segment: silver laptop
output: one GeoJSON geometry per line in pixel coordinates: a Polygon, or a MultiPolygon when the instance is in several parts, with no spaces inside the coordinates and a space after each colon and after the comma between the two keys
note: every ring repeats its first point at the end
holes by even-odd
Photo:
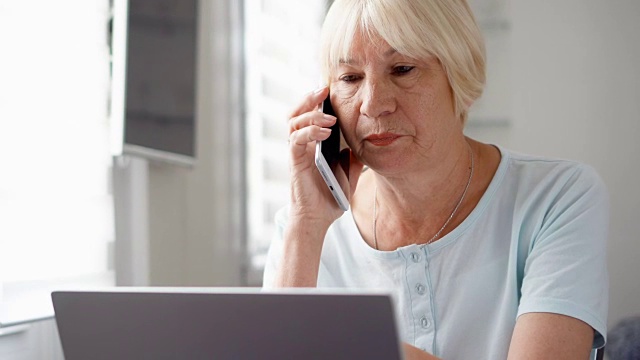
{"type": "Polygon", "coordinates": [[[53,292],[52,297],[59,333],[66,360],[107,359],[301,359],[374,359],[397,360],[402,359],[391,296],[386,294],[341,293],[316,291],[294,291],[267,293],[254,289],[232,288],[134,288],[119,288],[103,291],[67,291],[53,292]]]}

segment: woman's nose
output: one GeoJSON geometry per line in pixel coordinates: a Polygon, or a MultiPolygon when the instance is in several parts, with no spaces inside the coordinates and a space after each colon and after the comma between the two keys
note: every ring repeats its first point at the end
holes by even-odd
{"type": "Polygon", "coordinates": [[[369,79],[364,81],[361,91],[362,100],[360,108],[360,113],[365,116],[371,118],[378,118],[391,113],[395,111],[396,104],[393,92],[389,85],[384,82],[384,80],[373,79],[369,79]]]}

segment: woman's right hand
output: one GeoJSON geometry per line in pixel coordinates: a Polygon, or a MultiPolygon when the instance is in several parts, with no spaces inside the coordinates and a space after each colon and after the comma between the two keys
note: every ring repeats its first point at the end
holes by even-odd
{"type": "MultiPolygon", "coordinates": [[[[324,87],[306,96],[301,103],[291,114],[289,122],[290,169],[291,181],[291,202],[288,223],[284,233],[284,241],[281,260],[276,271],[274,286],[279,287],[316,287],[322,247],[327,228],[343,213],[327,187],[315,165],[315,142],[326,140],[332,131],[328,128],[335,123],[336,118],[318,111],[319,105],[328,94],[328,88],[324,87]]],[[[349,181],[342,166],[337,167],[336,176],[348,198],[350,199],[363,165],[347,150],[340,154],[350,157],[351,163],[348,167],[349,181]]]]}
{"type": "MultiPolygon", "coordinates": [[[[315,149],[316,141],[322,141],[327,139],[331,133],[330,127],[335,123],[336,117],[318,111],[319,106],[328,94],[329,88],[323,87],[307,95],[300,104],[291,114],[289,124],[290,165],[291,185],[291,199],[290,220],[299,220],[312,223],[326,228],[343,213],[324,182],[315,164],[315,149]]],[[[349,152],[345,152],[341,156],[350,156],[351,164],[346,171],[350,173],[348,177],[345,173],[345,169],[340,166],[336,169],[336,175],[342,186],[344,193],[350,198],[362,168],[362,164],[349,152]]]]}

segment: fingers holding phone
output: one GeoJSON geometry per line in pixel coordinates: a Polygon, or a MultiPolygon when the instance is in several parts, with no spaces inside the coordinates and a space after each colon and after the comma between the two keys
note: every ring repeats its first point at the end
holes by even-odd
{"type": "Polygon", "coordinates": [[[300,105],[291,113],[289,123],[289,142],[291,149],[291,165],[295,167],[301,166],[304,168],[309,168],[313,166],[313,155],[315,142],[324,140],[330,136],[331,132],[328,128],[336,123],[336,117],[324,114],[318,111],[318,106],[328,94],[328,88],[324,87],[306,96],[300,105]]]}
{"type": "MultiPolygon", "coordinates": [[[[316,142],[315,159],[315,163],[327,187],[338,205],[343,211],[347,211],[349,207],[349,201],[345,193],[349,191],[348,180],[346,177],[345,170],[339,171],[341,167],[348,167],[349,164],[340,159],[340,128],[337,120],[331,127],[331,131],[330,136],[323,140],[316,142]],[[342,181],[340,183],[335,175],[342,177],[342,181]]],[[[327,115],[336,117],[336,114],[331,103],[329,94],[322,103],[322,112],[327,115]]]]}
{"type": "Polygon", "coordinates": [[[341,149],[341,144],[344,143],[340,131],[339,120],[330,100],[329,93],[322,103],[322,113],[336,118],[336,123],[331,126],[331,134],[327,139],[317,142],[315,152],[315,163],[327,187],[338,206],[344,211],[348,211],[351,196],[355,191],[356,185],[363,168],[363,164],[359,161],[348,147],[341,149]]]}
{"type": "Polygon", "coordinates": [[[343,213],[331,196],[315,164],[315,153],[316,143],[328,139],[332,132],[330,127],[336,124],[335,116],[324,114],[320,111],[320,105],[328,95],[328,88],[324,87],[312,93],[308,94],[298,107],[292,113],[289,122],[290,164],[291,186],[291,209],[292,215],[324,224],[328,226],[343,213]]]}

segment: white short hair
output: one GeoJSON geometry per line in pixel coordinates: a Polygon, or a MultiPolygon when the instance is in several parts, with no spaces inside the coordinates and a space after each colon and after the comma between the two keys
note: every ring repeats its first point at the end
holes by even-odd
{"type": "Polygon", "coordinates": [[[323,25],[321,40],[321,61],[324,78],[328,79],[341,60],[350,58],[354,36],[359,35],[367,37],[378,36],[401,54],[416,59],[425,59],[433,55],[438,59],[447,75],[453,96],[455,113],[465,122],[470,105],[482,95],[486,77],[484,40],[466,0],[335,0],[328,12],[323,25]]]}

